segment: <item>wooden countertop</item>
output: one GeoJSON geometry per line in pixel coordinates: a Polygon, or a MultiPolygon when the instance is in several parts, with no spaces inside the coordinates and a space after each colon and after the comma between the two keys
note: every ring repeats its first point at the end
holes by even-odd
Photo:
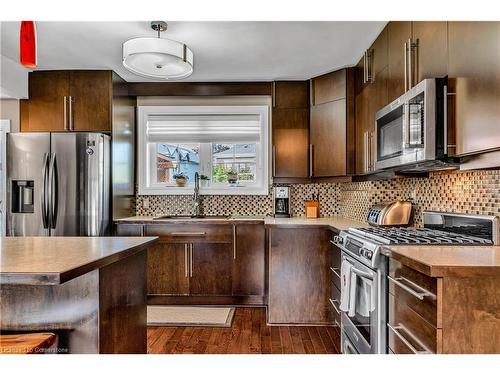
{"type": "Polygon", "coordinates": [[[340,231],[355,227],[359,228],[369,226],[366,222],[362,222],[350,219],[340,216],[334,216],[330,217],[323,217],[315,219],[308,219],[304,217],[278,218],[268,217],[264,220],[264,224],[267,226],[291,227],[289,228],[298,227],[305,227],[309,226],[314,227],[328,227],[331,229],[340,231]]]}
{"type": "Polygon", "coordinates": [[[142,251],[157,240],[157,237],[3,237],[0,241],[0,280],[1,284],[50,285],[60,284],[94,270],[105,266],[142,251]]]}
{"type": "Polygon", "coordinates": [[[500,276],[500,246],[466,246],[456,245],[452,246],[448,245],[414,245],[410,246],[400,245],[388,247],[381,251],[383,254],[401,262],[401,263],[432,277],[456,276],[461,277],[486,276],[500,276]]]}

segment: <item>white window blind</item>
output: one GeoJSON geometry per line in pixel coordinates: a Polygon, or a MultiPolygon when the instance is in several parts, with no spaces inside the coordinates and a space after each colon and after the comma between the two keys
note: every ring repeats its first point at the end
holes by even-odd
{"type": "Polygon", "coordinates": [[[147,142],[213,142],[256,142],[260,141],[261,131],[261,122],[260,115],[256,114],[202,114],[198,115],[188,114],[179,114],[163,115],[150,114],[147,119],[146,128],[147,142]]]}

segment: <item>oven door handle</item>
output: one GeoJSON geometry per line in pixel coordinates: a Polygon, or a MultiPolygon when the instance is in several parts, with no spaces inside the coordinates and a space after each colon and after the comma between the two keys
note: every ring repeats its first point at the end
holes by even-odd
{"type": "Polygon", "coordinates": [[[351,263],[352,266],[351,271],[352,272],[356,274],[358,276],[371,280],[375,279],[374,278],[372,275],[366,272],[359,270],[351,263]]]}
{"type": "Polygon", "coordinates": [[[350,263],[351,267],[351,272],[355,273],[356,275],[370,280],[374,280],[374,276],[371,274],[367,272],[357,269],[353,262],[351,261],[344,255],[342,258],[342,261],[346,261],[346,262],[350,263]]]}

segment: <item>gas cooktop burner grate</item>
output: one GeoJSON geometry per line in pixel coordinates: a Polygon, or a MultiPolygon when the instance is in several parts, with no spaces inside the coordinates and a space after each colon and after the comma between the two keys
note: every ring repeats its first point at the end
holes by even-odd
{"type": "Polygon", "coordinates": [[[371,237],[381,242],[388,244],[489,244],[493,242],[483,238],[474,237],[469,235],[465,235],[453,232],[448,232],[425,228],[398,228],[400,227],[392,228],[372,227],[374,228],[357,228],[353,230],[363,234],[367,234],[371,237]]]}

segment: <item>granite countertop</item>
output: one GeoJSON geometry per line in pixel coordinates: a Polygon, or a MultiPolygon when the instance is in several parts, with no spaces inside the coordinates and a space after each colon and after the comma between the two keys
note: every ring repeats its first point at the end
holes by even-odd
{"type": "Polygon", "coordinates": [[[438,277],[453,276],[460,277],[483,276],[500,276],[500,246],[442,245],[394,245],[383,249],[381,253],[392,258],[431,277],[438,277]]]}
{"type": "Polygon", "coordinates": [[[144,250],[158,239],[156,237],[3,237],[0,241],[0,280],[1,284],[50,285],[60,284],[89,272],[115,262],[144,250]]]}
{"type": "Polygon", "coordinates": [[[355,227],[359,228],[362,227],[367,227],[370,225],[367,223],[354,220],[350,219],[340,216],[334,216],[330,217],[323,217],[315,219],[310,219],[303,217],[280,218],[268,217],[265,219],[264,224],[267,226],[281,226],[285,227],[287,226],[291,227],[298,226],[323,226],[340,231],[355,227]]]}
{"type": "Polygon", "coordinates": [[[226,224],[230,222],[255,222],[253,223],[264,222],[265,215],[247,216],[234,215],[225,217],[221,216],[216,218],[216,216],[204,218],[176,217],[162,219],[161,216],[135,216],[113,220],[115,223],[128,224],[141,224],[148,223],[146,224],[159,223],[199,223],[226,224]]]}
{"type": "Polygon", "coordinates": [[[340,216],[324,217],[313,219],[308,219],[304,217],[278,218],[262,216],[238,216],[234,215],[227,218],[175,218],[161,219],[151,216],[136,216],[115,220],[116,223],[128,224],[155,223],[200,223],[225,224],[233,222],[239,223],[242,222],[261,222],[268,226],[280,226],[284,227],[303,226],[318,226],[329,227],[338,230],[345,230],[352,227],[368,227],[368,223],[345,218],[340,216]]]}

